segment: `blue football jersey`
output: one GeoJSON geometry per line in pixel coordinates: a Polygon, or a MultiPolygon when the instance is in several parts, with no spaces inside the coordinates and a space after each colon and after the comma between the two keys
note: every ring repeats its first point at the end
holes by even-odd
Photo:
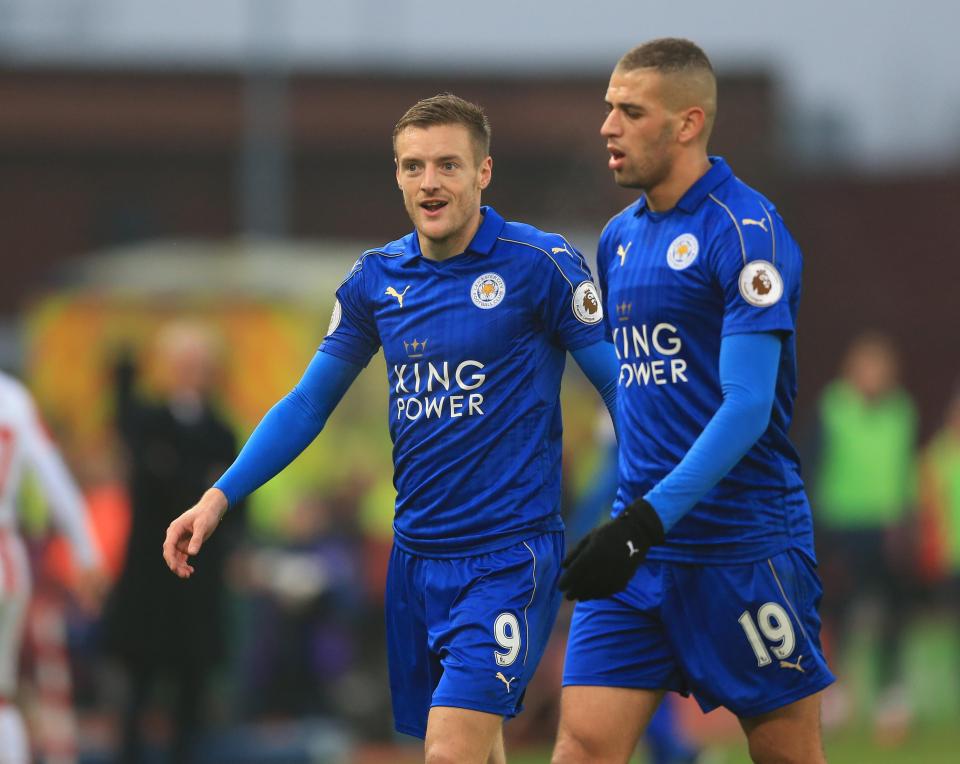
{"type": "Polygon", "coordinates": [[[602,307],[583,258],[563,237],[504,219],[491,207],[484,207],[481,225],[465,252],[441,262],[422,257],[416,233],[362,254],[339,289],[330,330],[319,349],[362,366],[383,346],[389,391],[389,428],[393,443],[394,483],[397,493],[394,527],[396,544],[407,551],[430,556],[477,554],[505,547],[536,534],[563,528],[559,513],[562,430],[559,393],[566,352],[603,340],[602,307]]]}
{"type": "Polygon", "coordinates": [[[784,337],[771,421],[765,433],[736,466],[669,531],[666,544],[650,550],[650,559],[690,562],[748,562],[797,546],[813,556],[811,513],[801,479],[798,458],[788,436],[796,390],[795,330],[800,293],[802,261],[800,250],[771,202],[736,178],[722,158],[711,158],[711,169],[691,187],[672,210],[657,213],[646,207],[645,196],[613,218],[600,236],[597,271],[607,315],[605,323],[621,363],[618,391],[618,416],[620,437],[619,484],[615,513],[632,500],[643,496],[679,463],[723,401],[718,366],[721,338],[729,334],[775,332],[784,337]]]}

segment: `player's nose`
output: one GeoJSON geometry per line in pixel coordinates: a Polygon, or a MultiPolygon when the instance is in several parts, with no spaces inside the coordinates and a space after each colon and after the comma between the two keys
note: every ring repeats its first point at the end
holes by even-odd
{"type": "Polygon", "coordinates": [[[602,124],[600,130],[601,137],[609,137],[618,135],[620,131],[620,124],[616,110],[611,110],[607,115],[602,124]]]}
{"type": "Polygon", "coordinates": [[[432,167],[431,165],[427,165],[424,170],[421,177],[421,189],[425,191],[432,191],[438,189],[440,185],[439,178],[439,173],[436,168],[432,167]]]}

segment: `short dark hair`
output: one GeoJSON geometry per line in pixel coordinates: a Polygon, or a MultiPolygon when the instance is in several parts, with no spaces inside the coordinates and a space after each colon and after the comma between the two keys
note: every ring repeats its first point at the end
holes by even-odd
{"type": "Polygon", "coordinates": [[[397,136],[407,127],[425,127],[454,124],[466,127],[472,139],[476,150],[478,163],[490,154],[491,128],[489,120],[480,106],[450,93],[442,93],[419,101],[407,110],[395,126],[393,132],[393,144],[395,150],[397,136]]]}
{"type": "Polygon", "coordinates": [[[713,73],[713,68],[709,59],[703,50],[690,40],[679,38],[658,38],[636,46],[621,57],[617,64],[617,69],[628,71],[644,68],[651,68],[663,73],[675,73],[703,69],[713,73]]]}
{"type": "Polygon", "coordinates": [[[615,70],[626,73],[641,69],[652,69],[665,78],[672,79],[671,86],[664,89],[662,95],[664,102],[677,109],[696,104],[704,109],[705,125],[702,135],[704,141],[709,141],[716,115],[717,98],[715,73],[709,59],[702,49],[690,40],[679,38],[658,38],[636,46],[621,57],[615,70]]]}

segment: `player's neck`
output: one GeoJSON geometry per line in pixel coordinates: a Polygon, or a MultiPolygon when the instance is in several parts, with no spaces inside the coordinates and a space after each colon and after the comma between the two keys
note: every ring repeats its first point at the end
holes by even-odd
{"type": "Polygon", "coordinates": [[[443,261],[464,252],[478,231],[482,218],[479,207],[470,222],[444,239],[429,239],[421,231],[417,231],[418,240],[423,257],[437,261],[443,261]]]}
{"type": "Polygon", "coordinates": [[[672,209],[692,186],[709,171],[711,166],[707,153],[703,151],[681,156],[673,166],[667,178],[655,187],[646,191],[647,207],[654,212],[664,212],[672,209]]]}

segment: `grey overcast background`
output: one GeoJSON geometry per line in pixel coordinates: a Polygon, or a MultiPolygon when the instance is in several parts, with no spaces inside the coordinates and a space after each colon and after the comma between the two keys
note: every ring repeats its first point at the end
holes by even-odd
{"type": "Polygon", "coordinates": [[[461,72],[594,73],[603,78],[620,53],[637,42],[660,35],[688,36],[703,45],[721,71],[764,68],[781,84],[793,149],[816,157],[819,136],[829,134],[832,148],[854,166],[868,172],[906,171],[929,172],[960,163],[960,0],[806,0],[802,2],[750,0],[668,2],[556,0],[486,0],[482,2],[399,0],[0,0],[0,65],[54,65],[58,63],[123,66],[243,67],[260,57],[270,57],[295,69],[369,70],[379,72],[461,72]]]}

